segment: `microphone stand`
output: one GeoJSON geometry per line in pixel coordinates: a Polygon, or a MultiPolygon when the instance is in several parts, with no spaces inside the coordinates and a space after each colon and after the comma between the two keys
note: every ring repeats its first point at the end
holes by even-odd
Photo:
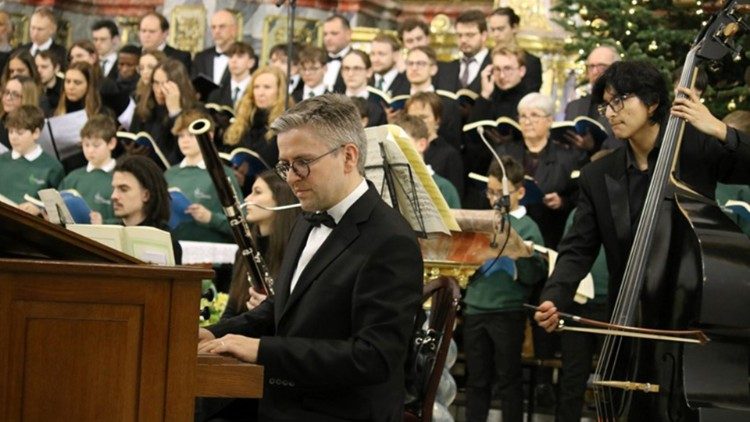
{"type": "MultiPolygon", "coordinates": [[[[290,96],[289,87],[289,82],[291,79],[292,58],[294,41],[294,24],[296,12],[296,0],[288,0],[289,5],[287,12],[288,21],[287,26],[287,83],[285,99],[285,110],[289,109],[290,96]]],[[[276,5],[277,7],[281,7],[287,0],[277,0],[276,5]]]]}

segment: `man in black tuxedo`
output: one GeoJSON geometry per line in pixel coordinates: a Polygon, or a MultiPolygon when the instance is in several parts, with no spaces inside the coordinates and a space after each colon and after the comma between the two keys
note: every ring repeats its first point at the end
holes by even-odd
{"type": "MultiPolygon", "coordinates": [[[[494,10],[487,19],[489,29],[489,33],[495,44],[495,48],[519,49],[516,40],[516,35],[519,29],[520,18],[511,7],[501,7],[494,10]]],[[[541,62],[539,58],[523,50],[526,72],[523,78],[523,82],[529,92],[538,92],[542,84],[542,69],[541,62]]]]}
{"type": "Polygon", "coordinates": [[[480,72],[487,66],[491,64],[491,58],[485,45],[487,40],[487,27],[485,15],[480,10],[470,10],[459,15],[456,21],[456,32],[462,57],[451,62],[441,64],[434,81],[436,89],[454,92],[464,88],[480,93],[481,89],[480,72]]]}
{"type": "Polygon", "coordinates": [[[118,52],[120,44],[119,29],[113,20],[100,20],[94,23],[91,28],[92,34],[92,38],[99,60],[99,65],[102,71],[102,75],[107,78],[117,82],[118,76],[118,52]]]}
{"type": "Polygon", "coordinates": [[[341,61],[351,50],[351,41],[352,31],[348,20],[343,15],[335,14],[326,19],[323,26],[323,41],[324,47],[327,53],[327,68],[324,80],[329,91],[337,93],[341,93],[345,92],[346,88],[340,72],[341,68],[341,61]]]}
{"type": "MultiPolygon", "coordinates": [[[[549,331],[556,329],[559,319],[558,310],[570,313],[576,288],[589,271],[600,249],[603,245],[610,274],[608,290],[608,313],[612,312],[618,293],[646,197],[670,110],[668,87],[660,71],[647,62],[623,62],[613,63],[597,80],[593,89],[592,99],[609,121],[615,136],[625,141],[625,146],[583,168],[579,178],[580,193],[572,228],[560,243],[556,267],[545,285],[535,317],[541,327],[549,331]]],[[[681,88],[684,98],[676,98],[671,109],[671,114],[687,121],[679,153],[678,175],[681,181],[708,198],[713,198],[717,182],[747,184],[750,179],[750,137],[726,125],[711,115],[694,92],[681,88]]],[[[585,348],[593,348],[592,341],[580,342],[581,354],[585,348]]],[[[656,259],[648,265],[655,267],[666,259],[656,259]]],[[[585,366],[581,379],[585,380],[590,366],[585,366]]],[[[649,268],[651,275],[667,269],[649,268]]],[[[580,413],[580,408],[570,410],[580,413]]]]}
{"type": "Polygon", "coordinates": [[[190,70],[192,79],[202,74],[213,80],[214,83],[220,86],[224,86],[229,83],[230,77],[228,69],[229,56],[226,55],[227,50],[237,38],[237,22],[233,13],[225,9],[221,9],[214,13],[211,19],[210,25],[211,33],[214,45],[196,54],[192,66],[190,70]]]}
{"type": "Polygon", "coordinates": [[[61,65],[63,71],[67,66],[67,52],[65,47],[54,42],[54,38],[58,28],[57,20],[52,10],[46,7],[40,7],[35,10],[31,16],[29,23],[29,34],[31,42],[18,47],[13,51],[20,50],[28,50],[33,57],[40,51],[50,51],[58,57],[58,61],[61,65]]]}
{"type": "Polygon", "coordinates": [[[156,12],[149,12],[141,18],[139,25],[139,30],[138,35],[142,50],[157,50],[162,51],[169,57],[184,63],[187,72],[191,69],[191,56],[189,52],[177,49],[166,44],[169,34],[169,22],[164,16],[156,12]]]}
{"type": "Polygon", "coordinates": [[[370,57],[374,73],[368,84],[387,93],[391,96],[404,95],[410,93],[410,85],[404,72],[399,72],[397,65],[398,57],[400,54],[400,46],[396,38],[387,34],[378,34],[371,42],[370,57]]]}
{"type": "Polygon", "coordinates": [[[278,134],[279,159],[276,170],[290,185],[306,213],[295,224],[274,286],[275,294],[250,311],[200,331],[199,351],[226,354],[265,366],[265,383],[259,411],[260,420],[330,421],[356,420],[379,421],[399,421],[403,420],[404,386],[404,362],[421,296],[422,262],[420,250],[413,231],[399,213],[384,203],[373,184],[364,179],[366,140],[355,105],[345,96],[326,94],[297,104],[274,122],[270,128],[278,134]]]}
{"type": "MultiPolygon", "coordinates": [[[[596,145],[593,137],[589,134],[582,136],[570,130],[566,135],[567,141],[572,145],[591,154],[595,153],[601,149],[616,149],[624,144],[615,138],[606,117],[599,114],[596,109],[596,105],[592,101],[591,95],[586,95],[567,104],[565,111],[565,120],[572,120],[579,116],[587,116],[600,122],[606,129],[609,136],[600,145],[596,145]]],[[[608,45],[602,45],[593,49],[588,56],[586,62],[586,74],[590,85],[593,86],[598,78],[602,74],[615,62],[620,60],[619,53],[615,47],[608,45]]]]}
{"type": "Polygon", "coordinates": [[[229,59],[227,70],[230,78],[217,89],[210,93],[207,99],[207,103],[213,103],[225,105],[235,108],[238,103],[243,96],[252,81],[251,72],[255,66],[256,60],[255,52],[251,45],[243,42],[234,42],[225,50],[225,54],[229,59]]]}

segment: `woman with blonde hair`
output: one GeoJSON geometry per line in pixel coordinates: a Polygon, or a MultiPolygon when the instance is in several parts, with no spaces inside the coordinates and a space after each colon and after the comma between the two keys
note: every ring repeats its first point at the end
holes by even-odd
{"type": "Polygon", "coordinates": [[[239,146],[248,148],[258,153],[269,166],[274,166],[278,159],[278,149],[275,137],[271,136],[268,129],[271,123],[284,112],[284,98],[287,87],[286,75],[276,67],[266,66],[255,71],[252,76],[252,82],[237,105],[235,120],[225,132],[223,142],[226,147],[230,149],[239,146]]]}

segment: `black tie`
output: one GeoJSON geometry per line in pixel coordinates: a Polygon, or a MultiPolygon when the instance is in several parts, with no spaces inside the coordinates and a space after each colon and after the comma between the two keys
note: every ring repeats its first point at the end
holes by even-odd
{"type": "Polygon", "coordinates": [[[342,58],[340,57],[333,57],[329,56],[327,62],[337,61],[341,62],[342,60],[342,58]]]}
{"type": "Polygon", "coordinates": [[[220,57],[225,55],[225,53],[221,52],[217,51],[219,50],[214,50],[215,57],[220,57]]]}
{"type": "Polygon", "coordinates": [[[336,228],[336,223],[331,215],[324,211],[325,212],[303,212],[302,214],[305,219],[314,227],[318,227],[322,224],[330,228],[336,228]]]}

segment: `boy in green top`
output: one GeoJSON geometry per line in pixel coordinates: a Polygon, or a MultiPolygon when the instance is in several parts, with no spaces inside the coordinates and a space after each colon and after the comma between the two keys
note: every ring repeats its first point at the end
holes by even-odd
{"type": "MultiPolygon", "coordinates": [[[[545,280],[547,272],[547,264],[539,254],[519,239],[543,246],[543,238],[536,223],[526,213],[525,207],[518,205],[525,192],[523,186],[524,170],[520,163],[505,155],[502,159],[511,186],[510,199],[510,224],[519,237],[511,236],[507,253],[497,259],[491,259],[482,266],[468,286],[465,299],[464,345],[466,354],[467,376],[467,421],[487,421],[493,384],[497,380],[502,402],[503,421],[519,422],[523,421],[523,398],[521,369],[521,353],[527,315],[522,306],[529,298],[532,286],[545,280]]],[[[487,190],[487,197],[493,207],[500,201],[502,194],[502,172],[497,162],[493,162],[489,170],[487,190]]]]}
{"type": "Polygon", "coordinates": [[[0,194],[19,204],[19,208],[34,215],[41,215],[41,209],[23,199],[25,194],[36,197],[38,190],[49,188],[57,188],[64,175],[64,170],[60,162],[44,152],[37,142],[44,124],[44,116],[42,110],[35,106],[23,105],[8,114],[5,121],[5,125],[7,129],[12,152],[0,155],[0,194]]]}
{"type": "MultiPolygon", "coordinates": [[[[394,123],[402,128],[412,139],[416,149],[424,159],[424,153],[429,144],[428,139],[429,130],[423,120],[414,116],[404,114],[394,123]]],[[[459,193],[455,186],[448,180],[434,172],[430,165],[426,165],[439,189],[448,204],[449,208],[456,209],[460,209],[461,205],[459,193]]]]}
{"type": "MultiPolygon", "coordinates": [[[[165,177],[169,188],[177,188],[192,202],[186,211],[192,217],[191,221],[184,222],[172,230],[172,234],[179,240],[232,243],[232,235],[228,221],[222,209],[217,192],[207,171],[197,139],[188,130],[189,125],[196,120],[205,119],[211,122],[211,137],[215,126],[208,115],[200,110],[194,109],[182,113],[175,122],[172,133],[178,137],[178,145],[181,152],[185,157],[180,163],[166,170],[165,177]]],[[[230,178],[235,194],[239,195],[241,191],[233,171],[228,167],[224,166],[224,172],[230,178]]]]}
{"type": "Polygon", "coordinates": [[[91,117],[80,131],[82,149],[88,164],[73,171],[65,177],[60,185],[58,190],[75,189],[89,206],[93,213],[98,213],[104,223],[111,223],[115,219],[111,203],[112,187],[112,171],[117,163],[112,157],[112,152],[117,145],[116,134],[117,128],[112,118],[106,115],[100,114],[91,117]]]}

